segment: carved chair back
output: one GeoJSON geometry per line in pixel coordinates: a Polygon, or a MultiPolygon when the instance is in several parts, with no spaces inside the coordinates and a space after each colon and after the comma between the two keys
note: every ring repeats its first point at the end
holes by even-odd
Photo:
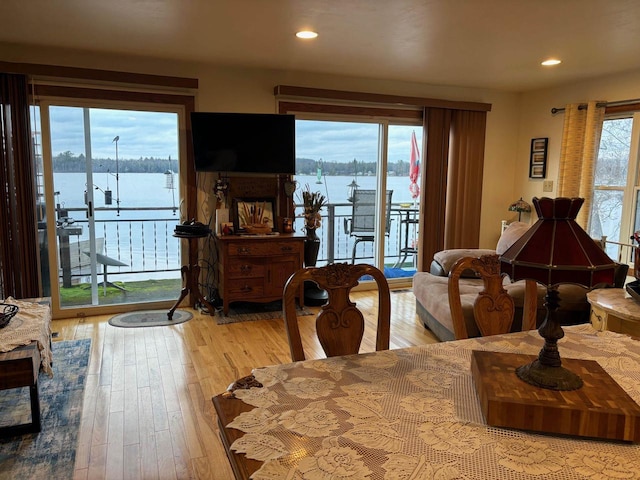
{"type": "MultiPolygon", "coordinates": [[[[503,287],[503,276],[500,271],[500,262],[497,254],[478,257],[463,257],[456,262],[449,273],[448,288],[449,303],[453,325],[455,338],[460,339],[469,338],[467,326],[463,312],[460,294],[460,278],[464,272],[472,271],[483,280],[484,288],[478,295],[474,302],[473,309],[474,318],[479,331],[484,336],[503,334],[511,331],[515,311],[514,300],[503,287]]],[[[537,295],[537,289],[535,281],[526,279],[523,314],[522,331],[534,329],[536,325],[537,295]]]]}
{"type": "Polygon", "coordinates": [[[316,320],[316,332],[319,341],[327,357],[359,353],[364,331],[365,322],[363,314],[349,298],[349,294],[363,276],[368,275],[376,282],[378,289],[378,304],[376,350],[385,350],[389,348],[390,330],[390,295],[388,283],[382,272],[373,265],[338,263],[320,267],[307,267],[297,271],[289,278],[284,288],[283,308],[284,320],[293,361],[305,360],[305,356],[297,318],[295,297],[301,282],[312,281],[328,293],[328,302],[322,306],[316,320]]]}

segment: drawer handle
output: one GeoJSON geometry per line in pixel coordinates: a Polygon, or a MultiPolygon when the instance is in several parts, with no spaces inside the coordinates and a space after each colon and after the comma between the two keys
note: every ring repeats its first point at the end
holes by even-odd
{"type": "Polygon", "coordinates": [[[242,292],[250,292],[252,291],[252,287],[248,286],[250,285],[245,285],[239,290],[242,292]]]}
{"type": "Polygon", "coordinates": [[[248,254],[250,253],[250,249],[247,247],[239,247],[238,249],[238,253],[241,254],[248,254]]]}
{"type": "Polygon", "coordinates": [[[294,249],[290,246],[282,246],[281,249],[281,251],[286,252],[290,252],[294,249]]]}
{"type": "Polygon", "coordinates": [[[250,273],[252,269],[252,267],[251,265],[243,264],[245,265],[241,265],[240,268],[241,273],[250,273]]]}

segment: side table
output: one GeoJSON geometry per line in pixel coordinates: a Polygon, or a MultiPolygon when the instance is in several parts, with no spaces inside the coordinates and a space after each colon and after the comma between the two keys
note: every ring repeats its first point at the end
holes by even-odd
{"type": "MultiPolygon", "coordinates": [[[[191,292],[196,295],[199,302],[206,308],[210,315],[214,315],[214,309],[208,301],[201,294],[198,283],[200,268],[197,263],[193,265],[182,265],[181,272],[183,283],[183,287],[181,291],[180,296],[173,306],[167,314],[169,320],[172,320],[173,314],[183,299],[191,292]]],[[[173,236],[177,238],[189,239],[189,251],[193,248],[192,242],[197,242],[198,239],[207,237],[210,233],[200,234],[188,234],[174,233],[173,236]]]]}
{"type": "Polygon", "coordinates": [[[593,327],[598,330],[608,330],[634,336],[640,336],[640,304],[635,300],[622,288],[598,288],[587,293],[587,299],[591,306],[591,313],[590,317],[593,327]]]}
{"type": "Polygon", "coordinates": [[[26,433],[35,433],[40,432],[41,428],[38,376],[40,368],[41,358],[37,343],[34,341],[28,345],[16,348],[10,352],[0,353],[0,390],[29,387],[31,410],[31,422],[18,425],[0,427],[0,437],[4,437],[26,433]]]}

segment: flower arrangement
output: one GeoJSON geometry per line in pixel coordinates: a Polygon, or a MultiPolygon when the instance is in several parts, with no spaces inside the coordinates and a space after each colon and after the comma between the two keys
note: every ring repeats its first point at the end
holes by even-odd
{"type": "Polygon", "coordinates": [[[327,203],[326,197],[319,192],[311,192],[309,185],[307,184],[302,192],[302,196],[304,211],[303,215],[305,227],[307,229],[318,229],[321,225],[321,216],[320,211],[327,203]]]}

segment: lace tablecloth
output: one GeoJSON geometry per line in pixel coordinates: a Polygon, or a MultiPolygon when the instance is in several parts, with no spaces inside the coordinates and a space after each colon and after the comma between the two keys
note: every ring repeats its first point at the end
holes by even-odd
{"type": "Polygon", "coordinates": [[[0,352],[8,352],[18,347],[29,344],[36,340],[41,356],[41,366],[42,370],[51,376],[53,374],[51,366],[52,362],[51,341],[51,313],[49,305],[19,300],[9,297],[1,302],[19,306],[19,310],[6,327],[0,330],[0,352]]]}
{"type": "MultiPolygon", "coordinates": [[[[366,354],[307,361],[256,369],[253,374],[265,387],[234,391],[237,397],[256,408],[235,418],[228,426],[246,433],[230,447],[264,463],[251,479],[329,480],[386,479],[402,480],[497,479],[640,479],[640,445],[538,434],[486,426],[474,387],[470,366],[471,350],[486,350],[516,353],[537,354],[544,343],[537,331],[533,331],[366,354]]],[[[636,402],[640,404],[640,341],[612,332],[597,332],[589,325],[565,328],[566,337],[559,342],[561,357],[596,360],[636,402]]]]}

